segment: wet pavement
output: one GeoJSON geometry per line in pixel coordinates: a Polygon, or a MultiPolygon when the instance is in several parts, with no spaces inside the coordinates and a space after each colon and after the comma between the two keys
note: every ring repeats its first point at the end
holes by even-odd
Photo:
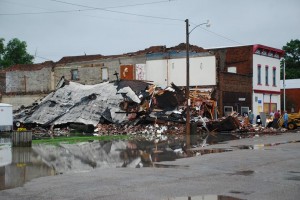
{"type": "MultiPolygon", "coordinates": [[[[205,144],[209,148],[196,148],[189,150],[184,150],[183,144],[179,142],[171,144],[168,142],[163,142],[158,144],[147,140],[115,141],[92,141],[74,144],[66,144],[62,143],[58,146],[54,145],[35,145],[31,148],[12,148],[10,142],[10,138],[0,138],[0,170],[2,175],[0,177],[0,190],[3,190],[21,186],[32,179],[45,176],[51,176],[60,174],[76,172],[76,173],[90,171],[96,168],[120,168],[118,167],[133,168],[149,167],[158,168],[183,168],[188,169],[189,165],[182,165],[162,164],[159,162],[168,161],[174,161],[177,159],[204,155],[209,154],[228,152],[236,150],[251,149],[265,149],[263,148],[289,143],[298,143],[300,140],[292,141],[288,141],[266,144],[243,145],[231,146],[228,148],[213,148],[208,145],[217,144],[226,144],[226,141],[236,139],[236,136],[228,134],[219,134],[218,138],[217,136],[209,137],[205,144]]],[[[254,171],[241,171],[233,173],[236,175],[251,175],[254,171]]]]}
{"type": "Polygon", "coordinates": [[[32,179],[45,176],[50,176],[68,173],[75,173],[90,171],[96,168],[139,168],[143,167],[164,168],[188,168],[188,165],[184,166],[169,165],[159,164],[159,162],[166,161],[172,161],[181,158],[212,153],[224,152],[226,150],[216,149],[198,151],[195,153],[189,153],[183,150],[183,142],[171,143],[165,142],[155,143],[147,140],[113,141],[93,141],[71,144],[60,143],[59,145],[44,145],[46,144],[33,145],[31,148],[11,147],[11,142],[9,138],[0,138],[0,170],[1,174],[0,179],[0,190],[3,190],[21,186],[32,179]]]}
{"type": "Polygon", "coordinates": [[[205,195],[201,196],[195,196],[181,197],[177,197],[165,199],[166,200],[242,200],[242,199],[229,196],[219,195],[205,195]]]}
{"type": "MultiPolygon", "coordinates": [[[[131,178],[136,181],[137,176],[142,176],[141,182],[147,181],[148,175],[155,177],[159,184],[160,178],[153,174],[150,175],[148,169],[144,175],[137,171],[131,171],[132,168],[138,168],[162,170],[171,177],[175,175],[173,169],[181,173],[187,173],[190,180],[188,184],[195,184],[193,180],[199,176],[195,170],[197,168],[201,168],[200,173],[204,172],[211,168],[218,171],[223,170],[220,180],[225,176],[238,182],[247,179],[253,180],[258,176],[263,176],[261,169],[257,169],[249,162],[251,155],[262,154],[272,155],[278,153],[278,157],[282,154],[288,153],[287,156],[278,159],[286,160],[291,156],[299,164],[299,157],[293,157],[295,151],[285,148],[290,145],[299,147],[300,136],[297,133],[272,136],[257,136],[240,140],[223,141],[219,144],[202,147],[196,147],[185,153],[180,145],[168,145],[167,143],[155,144],[147,142],[123,141],[104,142],[94,141],[72,145],[66,144],[62,144],[58,146],[35,145],[31,148],[11,148],[7,141],[1,139],[0,150],[0,189],[6,191],[10,188],[20,187],[24,187],[24,183],[32,183],[39,177],[57,175],[56,177],[67,176],[69,178],[75,174],[86,174],[94,173],[99,174],[101,170],[126,169],[122,173],[129,174],[133,173],[131,178]],[[196,168],[195,164],[195,160],[185,159],[178,159],[190,157],[189,156],[204,160],[196,168]],[[212,156],[207,155],[216,155],[217,159],[211,160],[209,164],[204,161],[212,156]],[[229,169],[230,161],[235,161],[238,165],[229,169]],[[244,152],[248,160],[242,161],[244,152]],[[194,175],[190,174],[194,170],[194,175]]],[[[226,192],[215,192],[211,189],[201,193],[185,193],[186,195],[172,195],[166,199],[210,199],[237,199],[251,196],[253,193],[257,193],[258,188],[240,186],[237,185],[226,192]]],[[[300,170],[291,166],[283,167],[282,177],[277,184],[286,181],[294,183],[294,187],[300,188],[299,184],[300,176],[300,170]]],[[[268,159],[264,159],[259,156],[255,160],[256,166],[263,166],[268,159]]],[[[270,170],[274,176],[269,180],[277,179],[272,164],[270,170]]],[[[215,177],[206,177],[208,185],[217,180],[210,179],[215,177]]],[[[203,180],[198,183],[200,188],[204,187],[203,180]]],[[[142,199],[154,199],[150,196],[142,199]]],[[[105,179],[109,182],[109,177],[105,176],[105,179]]],[[[184,175],[179,181],[185,180],[184,175]]],[[[115,197],[111,199],[124,199],[115,197]]],[[[271,161],[276,164],[279,161],[271,161]]],[[[161,174],[161,178],[166,175],[161,174]]],[[[110,199],[106,197],[102,199],[110,199]]]]}

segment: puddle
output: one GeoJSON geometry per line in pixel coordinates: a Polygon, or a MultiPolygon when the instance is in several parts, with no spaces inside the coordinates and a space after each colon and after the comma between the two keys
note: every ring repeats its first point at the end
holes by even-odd
{"type": "Polygon", "coordinates": [[[230,133],[219,133],[216,135],[210,134],[208,138],[207,139],[207,143],[211,145],[213,144],[217,144],[226,143],[227,141],[236,140],[240,138],[236,135],[234,135],[230,133]]]}
{"type": "Polygon", "coordinates": [[[166,165],[157,163],[163,161],[172,161],[186,156],[171,149],[167,143],[163,144],[155,145],[151,142],[145,141],[91,141],[83,143],[71,144],[66,144],[62,143],[58,146],[50,145],[34,145],[30,148],[12,148],[10,141],[0,140],[3,141],[0,145],[0,190],[3,190],[21,186],[26,182],[38,177],[58,175],[73,172],[77,172],[90,171],[96,168],[116,168],[120,167],[135,168],[145,167],[164,168],[177,168],[188,169],[189,166],[183,165],[166,165]]]}
{"type": "Polygon", "coordinates": [[[218,195],[204,195],[202,196],[195,196],[179,197],[171,197],[163,199],[164,200],[244,200],[242,199],[230,196],[218,195]]]}
{"type": "Polygon", "coordinates": [[[168,165],[155,163],[153,166],[153,167],[158,168],[176,168],[179,169],[177,168],[183,169],[187,169],[190,167],[186,165],[168,165]]]}
{"type": "Polygon", "coordinates": [[[195,156],[209,154],[216,153],[220,153],[233,151],[233,149],[229,148],[215,148],[211,149],[203,149],[191,150],[190,152],[190,156],[195,156]]]}
{"type": "Polygon", "coordinates": [[[254,192],[252,192],[238,191],[232,190],[230,191],[229,192],[233,194],[238,194],[249,195],[250,194],[254,192]]]}
{"type": "Polygon", "coordinates": [[[300,171],[289,171],[287,172],[295,174],[300,173],[300,171]]]}
{"type": "Polygon", "coordinates": [[[287,178],[285,179],[287,180],[300,181],[300,176],[292,176],[287,178]]]}
{"type": "Polygon", "coordinates": [[[36,178],[44,176],[50,176],[55,175],[55,170],[46,164],[41,160],[37,159],[37,155],[33,152],[31,148],[11,148],[10,145],[3,145],[0,151],[0,190],[8,189],[23,186],[24,183],[36,178]]]}
{"type": "MultiPolygon", "coordinates": [[[[183,144],[179,142],[175,144],[166,142],[154,145],[152,142],[146,141],[89,141],[84,143],[70,144],[66,144],[62,143],[58,146],[46,145],[35,145],[31,148],[11,148],[10,139],[0,138],[0,190],[22,186],[26,182],[39,177],[56,175],[73,172],[89,171],[98,168],[115,168],[119,167],[136,168],[144,167],[167,168],[175,168],[188,169],[188,165],[166,165],[158,163],[164,161],[173,161],[177,159],[194,156],[201,155],[226,152],[236,150],[233,148],[220,148],[193,150],[189,151],[184,150],[183,144]]],[[[241,175],[248,176],[254,173],[254,171],[239,171],[231,175],[241,175]]],[[[258,147],[272,146],[287,143],[295,143],[300,141],[287,142],[262,145],[258,147]]],[[[236,146],[241,149],[255,149],[255,146],[248,145],[236,146]]],[[[292,176],[289,180],[297,180],[300,178],[292,176]]],[[[222,140],[233,137],[227,134],[222,140]]]]}
{"type": "Polygon", "coordinates": [[[297,141],[288,141],[275,143],[263,144],[247,145],[242,145],[232,146],[232,147],[243,150],[244,149],[256,149],[269,150],[271,149],[267,149],[264,147],[269,147],[276,146],[284,144],[295,143],[299,143],[300,141],[300,140],[295,140],[297,141]]]}
{"type": "Polygon", "coordinates": [[[234,173],[229,174],[232,175],[236,175],[249,176],[255,173],[253,172],[255,171],[249,170],[244,170],[242,171],[237,171],[234,173]]]}
{"type": "Polygon", "coordinates": [[[286,180],[299,181],[300,181],[300,176],[297,174],[300,174],[300,172],[298,171],[288,171],[289,173],[293,175],[294,176],[288,176],[290,177],[286,178],[286,180]]]}

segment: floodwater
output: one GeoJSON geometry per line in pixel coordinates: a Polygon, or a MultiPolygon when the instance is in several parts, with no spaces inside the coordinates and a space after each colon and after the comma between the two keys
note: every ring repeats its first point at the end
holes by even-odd
{"type": "MultiPolygon", "coordinates": [[[[12,148],[11,143],[9,138],[0,138],[0,190],[3,190],[21,186],[25,183],[35,178],[46,176],[50,176],[73,172],[81,172],[93,170],[95,168],[116,168],[120,167],[135,168],[147,167],[166,168],[175,168],[188,169],[189,165],[167,165],[158,163],[164,161],[173,161],[177,159],[191,156],[195,156],[214,153],[219,153],[241,149],[257,149],[252,146],[239,146],[238,148],[220,149],[222,148],[203,149],[192,151],[185,151],[182,143],[172,144],[165,142],[155,144],[149,141],[93,141],[74,144],[70,144],[62,143],[57,146],[51,145],[34,145],[30,148],[12,148]]],[[[235,175],[241,175],[248,176],[253,174],[253,171],[238,171],[235,175]]],[[[297,173],[291,173],[290,179],[299,181],[298,171],[297,173]]],[[[264,146],[280,145],[278,143],[272,145],[268,144],[264,146]]]]}
{"type": "MultiPolygon", "coordinates": [[[[135,168],[145,167],[168,168],[181,168],[188,169],[189,165],[168,165],[160,164],[161,161],[173,161],[180,158],[191,156],[201,155],[211,153],[218,153],[228,151],[224,149],[199,150],[196,152],[190,152],[186,151],[182,142],[172,142],[172,144],[166,141],[155,144],[147,140],[131,141],[92,141],[74,144],[60,143],[58,146],[41,144],[39,145],[34,145],[30,148],[21,148],[11,147],[11,143],[9,138],[0,138],[0,190],[3,190],[21,186],[26,182],[38,177],[55,175],[73,172],[80,172],[93,170],[95,168],[116,168],[120,167],[135,168]]],[[[195,143],[195,138],[193,138],[195,143]]]]}

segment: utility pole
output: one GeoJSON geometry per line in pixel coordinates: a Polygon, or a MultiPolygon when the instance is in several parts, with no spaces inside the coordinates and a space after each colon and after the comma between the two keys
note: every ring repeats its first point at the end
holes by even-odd
{"type": "Polygon", "coordinates": [[[206,24],[206,28],[210,26],[209,21],[208,19],[207,22],[199,24],[196,26],[190,31],[189,30],[189,20],[187,19],[185,20],[186,24],[186,94],[185,92],[186,96],[186,141],[187,149],[191,148],[190,147],[190,104],[191,104],[189,95],[190,93],[189,86],[190,88],[190,70],[189,51],[190,46],[189,42],[189,36],[192,31],[198,27],[202,25],[206,24]]]}
{"type": "Polygon", "coordinates": [[[190,107],[189,90],[189,80],[190,76],[189,69],[190,65],[189,60],[189,20],[187,19],[185,20],[186,24],[186,141],[187,149],[191,148],[190,147],[190,107]]]}
{"type": "Polygon", "coordinates": [[[285,59],[283,59],[283,91],[284,95],[283,93],[284,98],[283,96],[284,104],[284,111],[286,111],[286,94],[285,87],[286,89],[285,82],[285,76],[286,76],[285,72],[286,74],[285,69],[285,59]]]}

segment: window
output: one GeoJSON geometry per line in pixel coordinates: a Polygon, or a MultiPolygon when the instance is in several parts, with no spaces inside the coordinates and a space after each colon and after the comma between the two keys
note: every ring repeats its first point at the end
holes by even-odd
{"type": "Polygon", "coordinates": [[[225,116],[229,116],[233,111],[233,107],[231,106],[224,106],[224,114],[225,116]]]}
{"type": "Polygon", "coordinates": [[[273,86],[276,86],[276,67],[273,67],[273,74],[272,72],[273,80],[273,86]]]}
{"type": "Polygon", "coordinates": [[[271,52],[269,52],[268,55],[269,57],[273,57],[273,53],[271,52]]]}
{"type": "Polygon", "coordinates": [[[241,107],[241,114],[244,116],[248,115],[249,111],[249,107],[241,107]]]}
{"type": "Polygon", "coordinates": [[[261,85],[261,65],[258,65],[257,70],[257,77],[258,75],[257,80],[257,84],[260,85],[261,85]]]}
{"type": "Polygon", "coordinates": [[[71,80],[79,80],[79,78],[78,69],[75,69],[71,70],[71,80]]]}
{"type": "Polygon", "coordinates": [[[267,85],[269,85],[269,67],[267,66],[265,66],[265,85],[269,86],[267,85]]]}
{"type": "Polygon", "coordinates": [[[102,78],[103,81],[107,81],[108,79],[108,68],[101,68],[101,72],[102,78]]]}
{"type": "Polygon", "coordinates": [[[228,67],[227,71],[230,73],[237,73],[237,68],[234,66],[230,66],[232,67],[228,67]]]}
{"type": "Polygon", "coordinates": [[[277,109],[277,104],[275,103],[264,103],[263,109],[264,107],[263,112],[266,113],[268,116],[271,112],[275,112],[277,109]]]}

